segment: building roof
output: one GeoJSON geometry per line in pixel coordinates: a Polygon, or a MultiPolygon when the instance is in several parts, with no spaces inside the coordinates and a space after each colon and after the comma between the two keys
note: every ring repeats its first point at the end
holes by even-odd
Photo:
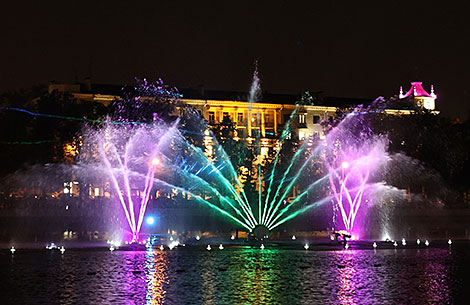
{"type": "MultiPolygon", "coordinates": [[[[202,88],[183,88],[177,90],[183,99],[217,100],[224,101],[237,101],[248,102],[248,92],[236,91],[210,90],[202,88]]],[[[369,105],[374,100],[362,98],[351,98],[324,96],[323,92],[310,92],[312,99],[309,104],[312,105],[338,107],[347,107],[359,105],[369,105]]],[[[79,92],[74,93],[104,94],[108,95],[121,96],[123,92],[123,85],[85,83],[75,84],[79,92]]],[[[279,104],[287,104],[294,105],[301,101],[302,94],[281,94],[266,92],[261,93],[256,102],[262,103],[279,104]]],[[[65,90],[63,86],[53,85],[54,89],[65,90]]]]}
{"type": "Polygon", "coordinates": [[[401,86],[400,89],[400,94],[399,96],[401,99],[406,98],[410,96],[419,97],[429,97],[436,98],[436,96],[434,93],[433,85],[431,85],[431,94],[428,93],[422,86],[422,82],[418,81],[413,81],[415,82],[411,82],[411,87],[408,91],[407,93],[403,94],[403,90],[401,86]]]}

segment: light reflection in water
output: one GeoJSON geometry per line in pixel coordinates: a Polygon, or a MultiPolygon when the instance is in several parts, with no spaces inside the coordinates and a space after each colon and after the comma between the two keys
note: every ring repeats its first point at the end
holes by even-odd
{"type": "Polygon", "coordinates": [[[156,250],[149,248],[146,253],[145,258],[146,280],[147,284],[146,297],[146,304],[163,304],[165,301],[165,293],[166,295],[165,285],[169,284],[167,272],[168,272],[168,267],[167,252],[156,250]]]}
{"type": "Polygon", "coordinates": [[[355,296],[356,284],[354,278],[357,271],[354,269],[352,261],[354,252],[350,250],[345,250],[341,252],[344,256],[341,262],[343,264],[338,266],[338,270],[339,288],[337,294],[338,299],[341,304],[356,304],[355,300],[355,296]]]}

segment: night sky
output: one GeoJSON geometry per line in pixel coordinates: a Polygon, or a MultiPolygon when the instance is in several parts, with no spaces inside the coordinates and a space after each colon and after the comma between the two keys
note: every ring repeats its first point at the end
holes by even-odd
{"type": "Polygon", "coordinates": [[[90,74],[94,83],[124,84],[133,82],[134,77],[161,78],[169,85],[183,88],[203,86],[208,89],[248,91],[255,62],[258,58],[263,90],[275,93],[299,93],[305,90],[322,91],[328,96],[375,98],[380,95],[387,97],[398,93],[400,84],[408,91],[410,81],[417,79],[422,80],[427,91],[432,83],[438,96],[437,106],[445,116],[467,118],[470,107],[470,4],[443,1],[439,3],[408,1],[311,1],[300,4],[295,1],[39,1],[9,1],[1,5],[0,30],[2,40],[0,51],[0,91],[27,87],[52,81],[67,82],[81,81],[90,74]]]}

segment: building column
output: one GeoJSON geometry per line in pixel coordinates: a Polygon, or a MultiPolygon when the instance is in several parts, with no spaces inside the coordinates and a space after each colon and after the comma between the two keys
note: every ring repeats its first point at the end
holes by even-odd
{"type": "Polygon", "coordinates": [[[260,113],[261,115],[261,125],[260,127],[261,131],[261,135],[264,139],[265,135],[266,137],[265,132],[265,109],[262,109],[260,113]]]}

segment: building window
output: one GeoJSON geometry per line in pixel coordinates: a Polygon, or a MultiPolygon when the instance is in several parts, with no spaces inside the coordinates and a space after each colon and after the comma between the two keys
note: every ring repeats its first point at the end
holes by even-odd
{"type": "Polygon", "coordinates": [[[304,140],[305,138],[305,131],[299,131],[299,140],[304,140]]]}
{"type": "Polygon", "coordinates": [[[209,122],[214,122],[215,120],[215,113],[213,112],[209,112],[209,122]]]}
{"type": "Polygon", "coordinates": [[[223,120],[227,120],[230,119],[230,116],[228,112],[223,112],[223,120]]]}
{"type": "Polygon", "coordinates": [[[306,115],[304,114],[300,114],[298,115],[299,119],[299,124],[305,124],[306,122],[306,115]]]}
{"type": "Polygon", "coordinates": [[[243,123],[243,113],[238,113],[238,121],[239,123],[243,123]]]}
{"type": "Polygon", "coordinates": [[[313,122],[314,124],[318,124],[320,120],[320,116],[318,115],[314,115],[313,118],[313,122]]]}

